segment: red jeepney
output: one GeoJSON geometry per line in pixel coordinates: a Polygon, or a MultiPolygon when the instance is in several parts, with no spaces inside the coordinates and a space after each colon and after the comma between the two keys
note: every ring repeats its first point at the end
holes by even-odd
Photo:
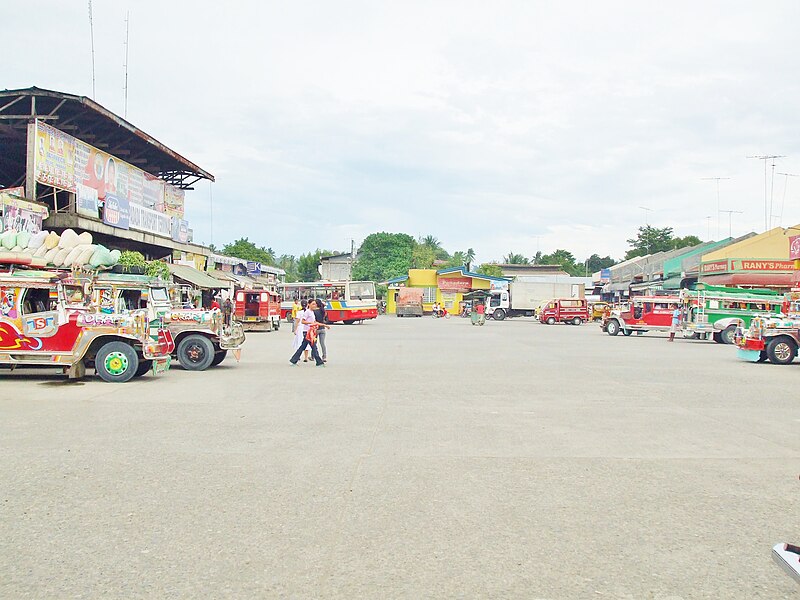
{"type": "Polygon", "coordinates": [[[276,293],[262,289],[239,289],[235,295],[235,317],[242,324],[245,331],[263,330],[267,331],[278,330],[280,326],[280,298],[276,293]]]}
{"type": "Polygon", "coordinates": [[[539,322],[551,325],[559,322],[578,325],[589,320],[588,304],[586,299],[582,298],[564,298],[562,299],[554,299],[546,303],[542,308],[539,315],[539,322]]]}
{"type": "Polygon", "coordinates": [[[601,329],[614,337],[621,332],[626,336],[630,335],[635,331],[640,334],[649,331],[669,331],[671,327],[673,309],[673,305],[682,306],[682,300],[680,296],[668,296],[639,296],[631,298],[630,302],[625,308],[612,310],[610,314],[602,321],[601,329]]]}

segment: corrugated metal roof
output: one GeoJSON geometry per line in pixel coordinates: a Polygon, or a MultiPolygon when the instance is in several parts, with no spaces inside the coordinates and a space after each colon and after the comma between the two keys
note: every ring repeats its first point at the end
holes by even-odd
{"type": "Polygon", "coordinates": [[[184,265],[168,264],[169,269],[173,276],[183,280],[190,284],[203,289],[224,289],[229,287],[228,283],[222,281],[192,267],[184,265]]]}

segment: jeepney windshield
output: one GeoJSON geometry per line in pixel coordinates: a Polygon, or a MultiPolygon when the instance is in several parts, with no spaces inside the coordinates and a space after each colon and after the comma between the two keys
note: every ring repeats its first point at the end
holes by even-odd
{"type": "Polygon", "coordinates": [[[166,288],[162,287],[158,287],[154,288],[150,288],[150,295],[153,301],[159,303],[169,303],[170,299],[168,294],[166,288]]]}

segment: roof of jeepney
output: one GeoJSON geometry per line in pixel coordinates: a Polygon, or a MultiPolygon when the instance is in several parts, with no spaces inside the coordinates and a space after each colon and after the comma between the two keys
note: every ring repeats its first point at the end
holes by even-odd
{"type": "Polygon", "coordinates": [[[165,282],[156,278],[147,275],[112,273],[107,272],[98,275],[96,279],[97,283],[107,283],[128,284],[143,285],[164,284],[165,282]]]}
{"type": "Polygon", "coordinates": [[[20,269],[9,272],[0,272],[0,285],[4,282],[9,282],[15,285],[27,282],[41,282],[50,283],[66,278],[62,272],[52,271],[20,269]]]}

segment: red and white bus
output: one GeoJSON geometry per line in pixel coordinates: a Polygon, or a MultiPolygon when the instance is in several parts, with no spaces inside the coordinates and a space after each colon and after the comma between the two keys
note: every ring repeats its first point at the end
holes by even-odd
{"type": "Polygon", "coordinates": [[[323,299],[326,303],[327,318],[331,322],[341,322],[348,324],[363,320],[376,318],[378,313],[374,282],[368,281],[316,281],[316,282],[282,283],[277,286],[278,292],[281,296],[281,318],[290,321],[292,306],[295,299],[323,299]]]}

